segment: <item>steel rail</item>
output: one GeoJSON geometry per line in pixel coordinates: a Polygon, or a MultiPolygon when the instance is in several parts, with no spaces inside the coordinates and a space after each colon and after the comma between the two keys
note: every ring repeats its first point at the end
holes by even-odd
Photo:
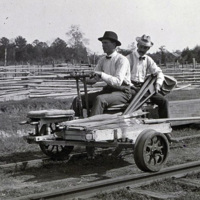
{"type": "Polygon", "coordinates": [[[47,157],[44,157],[39,159],[23,161],[12,163],[4,164],[0,164],[0,171],[1,169],[4,170],[20,170],[24,169],[23,170],[34,167],[34,168],[38,168],[44,165],[44,164],[57,163],[66,163],[70,161],[70,160],[74,158],[85,157],[87,156],[87,153],[85,152],[81,152],[83,153],[74,153],[70,155],[68,159],[64,160],[57,161],[53,161],[53,160],[47,157]]]}
{"type": "MultiPolygon", "coordinates": [[[[16,162],[14,163],[0,164],[0,169],[20,169],[25,169],[33,167],[39,167],[45,163],[49,163],[53,161],[51,159],[47,157],[42,157],[44,158],[32,160],[28,160],[16,162]]],[[[180,137],[172,138],[176,140],[176,144],[177,143],[187,140],[195,139],[200,138],[200,134],[196,134],[198,135],[193,135],[180,137]]],[[[75,157],[79,158],[77,157],[87,156],[87,154],[86,152],[83,152],[79,153],[72,153],[67,160],[61,161],[58,162],[67,162],[73,158],[75,157]]],[[[170,146],[170,150],[171,149],[179,148],[182,144],[181,142],[180,145],[170,146]]],[[[122,156],[124,156],[128,155],[133,154],[132,150],[131,152],[127,152],[122,154],[122,156]]],[[[109,151],[109,149],[105,149],[107,150],[100,150],[99,152],[109,151]]],[[[116,144],[112,146],[116,147],[116,144]]],[[[112,147],[111,144],[109,147],[113,148],[112,147]]],[[[55,161],[54,161],[55,163],[57,162],[55,161]]],[[[133,144],[132,145],[133,147],[133,144]]]]}
{"type": "Polygon", "coordinates": [[[69,200],[75,198],[81,197],[82,198],[87,198],[93,196],[98,193],[103,192],[117,190],[121,188],[130,187],[138,187],[145,184],[148,184],[155,181],[159,181],[167,178],[174,177],[179,176],[177,177],[186,176],[184,175],[200,172],[200,161],[194,161],[196,162],[192,162],[184,164],[174,166],[162,169],[160,172],[152,173],[145,173],[137,175],[129,175],[112,179],[99,181],[69,188],[60,190],[56,190],[51,192],[43,192],[38,194],[34,194],[17,198],[12,199],[15,200],[39,200],[43,199],[58,200],[69,200]]]}

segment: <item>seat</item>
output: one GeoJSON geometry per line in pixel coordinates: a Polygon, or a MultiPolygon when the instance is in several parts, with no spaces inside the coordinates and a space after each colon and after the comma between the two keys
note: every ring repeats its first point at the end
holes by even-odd
{"type": "MultiPolygon", "coordinates": [[[[110,114],[118,112],[122,112],[123,113],[125,111],[129,104],[121,104],[113,106],[107,108],[105,111],[105,113],[109,113],[110,114]]],[[[149,100],[143,104],[140,109],[144,112],[148,112],[148,113],[157,108],[157,105],[154,104],[149,100]]],[[[147,117],[150,115],[147,115],[149,114],[145,115],[147,117]]]]}
{"type": "Polygon", "coordinates": [[[73,117],[75,113],[73,110],[65,110],[53,109],[49,109],[51,110],[46,110],[32,111],[28,112],[27,117],[32,119],[32,118],[36,119],[37,118],[41,119],[42,118],[60,118],[67,117],[65,118],[72,117],[73,117]]]}

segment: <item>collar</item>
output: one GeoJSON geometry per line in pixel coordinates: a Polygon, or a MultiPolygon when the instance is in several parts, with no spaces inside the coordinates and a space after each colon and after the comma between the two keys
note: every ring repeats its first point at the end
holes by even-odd
{"type": "Polygon", "coordinates": [[[108,55],[105,56],[107,57],[111,57],[111,58],[117,55],[117,51],[114,51],[112,54],[108,55]]]}
{"type": "MultiPolygon", "coordinates": [[[[135,51],[136,57],[139,59],[141,57],[138,52],[139,51],[135,51]]],[[[144,57],[146,58],[146,55],[141,56],[144,57]]]]}

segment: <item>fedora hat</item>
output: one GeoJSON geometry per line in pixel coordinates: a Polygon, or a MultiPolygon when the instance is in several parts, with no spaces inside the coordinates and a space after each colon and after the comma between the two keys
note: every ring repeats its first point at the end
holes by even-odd
{"type": "Polygon", "coordinates": [[[98,38],[99,41],[102,41],[104,39],[108,39],[112,41],[116,42],[117,46],[120,46],[122,44],[120,43],[122,42],[118,41],[118,37],[116,33],[111,31],[106,31],[103,36],[103,37],[98,38]]]}
{"type": "Polygon", "coordinates": [[[153,42],[151,42],[151,40],[150,36],[143,35],[142,37],[137,37],[136,40],[137,42],[143,45],[148,47],[152,47],[153,46],[153,42]]]}

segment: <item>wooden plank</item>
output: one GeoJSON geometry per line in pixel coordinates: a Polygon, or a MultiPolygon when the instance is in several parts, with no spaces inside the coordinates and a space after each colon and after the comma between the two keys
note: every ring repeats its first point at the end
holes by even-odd
{"type": "MultiPolygon", "coordinates": [[[[117,138],[115,139],[122,139],[126,138],[133,141],[131,142],[134,143],[141,132],[148,129],[152,129],[158,132],[163,133],[169,133],[172,131],[171,127],[169,123],[163,123],[161,124],[135,124],[134,126],[130,127],[111,129],[104,129],[98,130],[100,129],[94,129],[92,133],[93,134],[93,138],[95,141],[114,140],[116,136],[117,138]]],[[[66,133],[67,135],[67,132],[66,133]]]]}
{"type": "Polygon", "coordinates": [[[61,92],[63,93],[56,93],[48,94],[44,95],[46,94],[42,95],[44,94],[32,95],[30,93],[29,97],[32,98],[38,98],[47,97],[51,97],[66,96],[72,96],[78,94],[76,93],[71,93],[67,92],[69,93],[61,92]]]}
{"type": "Polygon", "coordinates": [[[200,116],[200,99],[192,99],[190,100],[173,101],[170,101],[169,104],[169,111],[170,117],[174,118],[179,117],[196,117],[200,116]]]}
{"type": "MultiPolygon", "coordinates": [[[[73,88],[76,88],[76,85],[74,84],[74,85],[56,85],[56,84],[48,84],[48,85],[42,84],[42,85],[37,85],[38,89],[39,87],[45,88],[45,87],[48,88],[48,87],[52,87],[53,88],[54,87],[54,88],[57,88],[57,87],[72,88],[73,87],[73,88]]],[[[33,84],[28,84],[28,85],[33,85],[33,84]]],[[[34,85],[35,85],[35,84],[34,85]]]]}
{"type": "Polygon", "coordinates": [[[199,120],[200,120],[200,116],[198,117],[190,117],[174,118],[168,118],[152,119],[145,119],[143,120],[145,124],[157,124],[165,122],[169,122],[180,121],[188,121],[189,124],[190,121],[199,120]]]}
{"type": "Polygon", "coordinates": [[[20,91],[15,91],[14,93],[2,95],[2,97],[6,98],[9,97],[14,97],[18,95],[29,94],[29,91],[27,90],[21,90],[23,91],[18,90],[20,91]]]}
{"type": "Polygon", "coordinates": [[[133,118],[146,114],[146,113],[139,110],[140,111],[136,111],[130,114],[125,115],[121,115],[121,113],[111,114],[101,114],[93,116],[86,118],[73,120],[71,121],[67,121],[62,124],[68,126],[73,125],[77,125],[75,126],[79,125],[84,126],[85,124],[89,124],[95,122],[97,124],[103,122],[107,122],[107,124],[114,121],[111,120],[113,120],[124,119],[133,118]]]}
{"type": "Polygon", "coordinates": [[[184,125],[195,123],[200,123],[200,99],[194,99],[190,100],[173,101],[169,101],[169,118],[163,119],[150,119],[144,120],[146,124],[147,123],[155,123],[170,122],[171,124],[171,126],[175,126],[184,125]]]}
{"type": "Polygon", "coordinates": [[[25,87],[23,86],[2,86],[4,87],[0,87],[0,90],[4,90],[13,89],[21,89],[25,87]]]}
{"type": "Polygon", "coordinates": [[[26,90],[18,88],[20,89],[15,88],[17,89],[2,90],[4,91],[0,90],[0,94],[2,95],[3,94],[10,94],[14,95],[16,93],[14,92],[22,91],[20,92],[24,91],[28,91],[26,90]]]}
{"type": "Polygon", "coordinates": [[[183,86],[179,85],[175,88],[174,87],[173,91],[180,90],[193,86],[190,84],[186,84],[188,85],[181,85],[183,86]]]}
{"type": "MultiPolygon", "coordinates": [[[[192,99],[194,100],[190,100],[174,101],[170,101],[169,104],[169,117],[171,118],[175,118],[192,117],[200,117],[200,99],[192,99]]],[[[172,122],[172,126],[188,124],[195,123],[200,123],[200,120],[187,120],[183,121],[176,121],[172,122]]]]}
{"type": "Polygon", "coordinates": [[[29,93],[29,91],[23,91],[21,92],[15,93],[8,95],[4,95],[0,96],[0,100],[1,102],[13,100],[14,101],[22,100],[23,99],[27,99],[27,97],[29,93]]]}
{"type": "Polygon", "coordinates": [[[69,88],[43,88],[45,89],[41,88],[37,88],[36,86],[36,89],[30,89],[30,92],[31,94],[36,93],[45,93],[49,92],[52,93],[56,92],[60,92],[73,91],[69,88]]]}

